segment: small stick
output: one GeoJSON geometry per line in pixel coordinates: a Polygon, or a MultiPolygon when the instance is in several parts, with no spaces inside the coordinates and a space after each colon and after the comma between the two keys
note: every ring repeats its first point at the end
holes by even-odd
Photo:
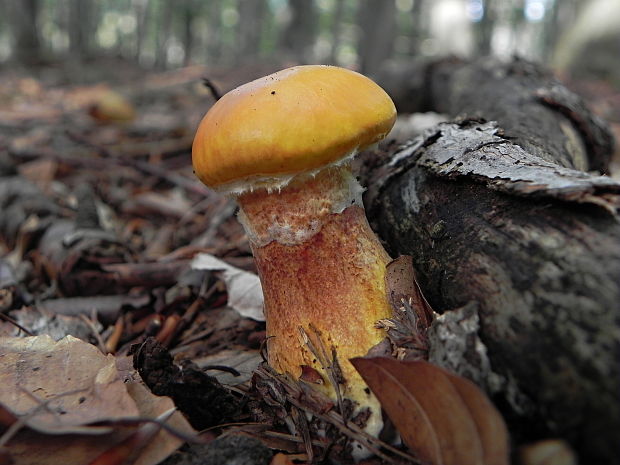
{"type": "Polygon", "coordinates": [[[21,325],[15,320],[9,316],[3,313],[0,313],[0,319],[2,319],[17,327],[18,329],[22,331],[29,336],[34,336],[34,334],[30,331],[21,325]]]}
{"type": "Polygon", "coordinates": [[[105,347],[106,353],[114,353],[116,350],[120,341],[124,328],[124,315],[120,315],[116,322],[112,333],[106,342],[105,347]]]}
{"type": "Polygon", "coordinates": [[[222,95],[218,88],[215,85],[209,78],[203,76],[202,81],[204,86],[207,87],[216,101],[220,99],[222,95]]]}
{"type": "Polygon", "coordinates": [[[79,316],[89,328],[97,341],[97,346],[104,355],[108,353],[106,345],[97,329],[96,328],[92,320],[83,314],[79,314],[79,316]]]}

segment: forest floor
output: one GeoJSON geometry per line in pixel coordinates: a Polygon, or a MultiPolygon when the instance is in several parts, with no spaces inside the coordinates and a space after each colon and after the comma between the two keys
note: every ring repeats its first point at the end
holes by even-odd
{"type": "MultiPolygon", "coordinates": [[[[83,357],[81,344],[60,348],[54,342],[68,335],[87,341],[118,360],[125,359],[132,345],[152,336],[180,360],[192,360],[200,369],[209,365],[226,366],[233,370],[215,372],[238,383],[246,382],[260,361],[259,348],[264,338],[261,301],[229,305],[225,276],[218,264],[198,270],[191,260],[200,254],[216,256],[232,266],[232,273],[255,272],[249,246],[235,216],[235,204],[203,186],[192,173],[191,146],[196,125],[216,99],[201,78],[208,78],[221,93],[275,69],[267,65],[247,66],[230,71],[199,66],[158,73],[146,72],[126,63],[112,60],[91,66],[66,64],[38,69],[3,71],[0,80],[0,209],[0,336],[22,337],[48,334],[51,338],[41,350],[83,357]]],[[[42,380],[38,377],[13,383],[14,373],[2,372],[1,404],[31,408],[14,400],[25,395],[20,390],[42,380]]],[[[80,456],[63,453],[59,463],[81,463],[80,456]]],[[[117,413],[102,407],[95,419],[114,418],[117,413]]],[[[66,377],[57,388],[66,393],[76,387],[66,377]]],[[[153,455],[159,461],[178,446],[178,442],[153,455]]],[[[99,354],[87,353],[93,366],[101,368],[99,354]]],[[[257,282],[252,279],[235,292],[242,294],[257,282]]],[[[47,444],[30,449],[30,454],[43,454],[47,444]]],[[[26,348],[4,348],[0,352],[24,352],[26,348]]],[[[75,418],[69,418],[65,424],[75,426],[75,418]]],[[[46,387],[46,399],[55,388],[46,387]]],[[[256,288],[250,296],[257,299],[256,288]]]]}
{"type": "MultiPolygon", "coordinates": [[[[114,431],[129,427],[117,420],[131,412],[137,417],[165,415],[172,405],[142,392],[121,389],[112,379],[100,381],[106,369],[116,369],[126,383],[136,376],[131,367],[134,355],[143,378],[153,369],[140,364],[140,349],[151,354],[164,348],[177,360],[190,360],[199,370],[215,366],[228,368],[208,372],[227,384],[247,383],[260,363],[265,330],[253,261],[245,235],[235,216],[235,203],[205,188],[192,174],[191,147],[196,125],[215,100],[213,88],[223,92],[279,68],[273,64],[253,64],[225,70],[194,66],[163,72],[145,71],[126,63],[109,59],[90,64],[66,64],[33,70],[5,69],[0,72],[0,338],[0,357],[18,357],[28,368],[17,373],[0,368],[0,403],[14,414],[49,406],[49,400],[60,394],[79,400],[64,403],[69,413],[58,424],[58,414],[25,425],[31,429],[12,438],[20,457],[39,457],[64,448],[56,463],[76,463],[118,449],[118,437],[95,441],[87,438],[98,432],[81,430],[87,424],[114,431]],[[127,396],[125,407],[112,409],[104,402],[88,403],[87,413],[79,408],[83,378],[70,373],[90,373],[99,398],[127,396]],[[38,339],[37,356],[24,355],[33,351],[32,340],[20,346],[14,338],[50,335],[51,339],[38,339]],[[53,443],[49,438],[51,426],[73,433],[53,443]],[[89,343],[87,348],[75,340],[56,343],[68,334],[89,343]],[[39,398],[23,394],[31,386],[39,386],[39,398]],[[60,372],[63,378],[48,386],[45,380],[60,372]],[[139,347],[149,335],[160,344],[139,347]],[[81,359],[79,368],[70,368],[68,359],[81,359]],[[114,354],[112,368],[105,354],[114,354]]],[[[173,423],[177,437],[157,431],[146,434],[144,424],[137,425],[142,437],[130,436],[134,448],[144,448],[137,463],[158,463],[194,433],[181,416],[173,423]],[[169,438],[154,442],[153,433],[169,438]]],[[[609,120],[620,139],[620,91],[600,83],[578,82],[572,87],[585,96],[595,111],[609,120]]],[[[215,412],[211,424],[190,418],[195,430],[208,428],[225,417],[248,421],[247,413],[215,412]]],[[[16,422],[0,417],[0,447],[16,422]]],[[[283,436],[273,448],[300,454],[283,436]]],[[[298,456],[291,455],[276,463],[286,464],[298,456]]],[[[160,387],[169,396],[173,387],[160,387]]]]}

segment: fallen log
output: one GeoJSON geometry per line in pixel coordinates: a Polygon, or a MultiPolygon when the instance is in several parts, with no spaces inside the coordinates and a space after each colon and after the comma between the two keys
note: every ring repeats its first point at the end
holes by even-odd
{"type": "MultiPolygon", "coordinates": [[[[581,463],[616,463],[620,454],[618,438],[620,420],[620,184],[610,178],[585,172],[592,169],[606,171],[614,143],[600,120],[587,111],[578,98],[544,74],[521,62],[504,65],[487,61],[474,64],[448,62],[425,70],[426,79],[408,79],[419,88],[431,89],[425,108],[454,115],[468,113],[480,117],[442,124],[400,148],[390,150],[390,157],[366,157],[367,210],[371,221],[393,255],[412,254],[420,286],[436,311],[446,313],[472,302],[477,303],[481,341],[486,345],[491,367],[501,381],[491,394],[503,411],[518,442],[549,437],[565,438],[579,454],[581,463]]],[[[415,95],[411,88],[400,95],[415,95]]]]}

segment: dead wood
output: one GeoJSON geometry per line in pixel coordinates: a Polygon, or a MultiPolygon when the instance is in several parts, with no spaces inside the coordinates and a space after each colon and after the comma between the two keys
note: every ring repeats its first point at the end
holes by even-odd
{"type": "Polygon", "coordinates": [[[387,68],[377,79],[392,96],[400,112],[431,111],[456,116],[463,115],[497,121],[513,141],[530,153],[555,164],[587,171],[592,170],[607,172],[610,155],[613,151],[614,141],[606,123],[589,111],[581,99],[565,87],[549,73],[526,61],[518,60],[508,63],[502,63],[496,59],[486,58],[472,63],[451,59],[434,62],[415,61],[396,68],[387,68]]]}
{"type": "Polygon", "coordinates": [[[553,436],[566,438],[580,455],[582,463],[615,463],[619,454],[617,436],[620,426],[620,225],[620,184],[607,177],[588,174],[587,169],[606,171],[613,143],[603,123],[586,110],[578,98],[536,69],[521,62],[505,65],[486,61],[476,64],[446,62],[426,71],[431,81],[410,80],[432,91],[426,103],[433,110],[455,115],[464,112],[500,123],[463,119],[459,123],[443,124],[397,151],[393,149],[381,167],[376,157],[369,158],[366,202],[371,220],[393,255],[412,254],[421,287],[435,311],[445,312],[474,301],[479,304],[480,336],[487,347],[492,368],[500,377],[493,394],[506,415],[512,432],[521,440],[553,436]]]}

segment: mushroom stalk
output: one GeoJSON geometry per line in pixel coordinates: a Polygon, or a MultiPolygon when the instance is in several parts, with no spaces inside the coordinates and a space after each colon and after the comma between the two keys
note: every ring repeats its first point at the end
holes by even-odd
{"type": "MultiPolygon", "coordinates": [[[[248,234],[264,292],[268,342],[268,357],[270,365],[280,372],[289,373],[299,379],[304,365],[313,368],[323,377],[323,391],[334,398],[335,392],[324,366],[325,360],[319,360],[304,340],[303,334],[319,336],[330,357],[334,353],[343,377],[342,394],[362,407],[377,404],[363,381],[349,361],[351,357],[362,356],[385,337],[385,333],[375,327],[375,321],[392,316],[385,290],[385,268],[390,258],[370,228],[361,201],[361,188],[352,174],[349,164],[322,169],[317,175],[299,176],[278,192],[269,193],[264,189],[240,195],[238,199],[241,209],[239,217],[248,234]]],[[[381,419],[378,408],[375,420],[381,419]]]]}

